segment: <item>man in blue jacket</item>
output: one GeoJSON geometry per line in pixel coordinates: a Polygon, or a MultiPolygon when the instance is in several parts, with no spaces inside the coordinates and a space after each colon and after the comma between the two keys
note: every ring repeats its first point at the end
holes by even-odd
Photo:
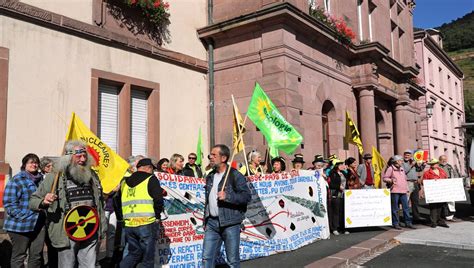
{"type": "Polygon", "coordinates": [[[213,171],[206,177],[206,183],[205,194],[206,198],[205,207],[205,235],[203,245],[203,267],[215,267],[215,262],[223,241],[225,247],[228,264],[232,267],[240,267],[240,262],[239,249],[241,224],[244,218],[248,203],[251,199],[250,191],[245,177],[235,169],[227,165],[230,155],[230,149],[225,145],[217,145],[212,148],[210,155],[210,162],[213,167],[213,171]],[[227,181],[224,185],[225,177],[227,172],[229,173],[227,181]],[[223,184],[225,189],[222,190],[223,184]]]}

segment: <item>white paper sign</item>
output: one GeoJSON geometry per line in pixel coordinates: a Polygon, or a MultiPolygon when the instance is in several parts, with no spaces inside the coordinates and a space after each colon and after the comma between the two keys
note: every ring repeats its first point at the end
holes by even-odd
{"type": "Polygon", "coordinates": [[[390,191],[387,189],[362,189],[358,190],[346,190],[344,194],[345,227],[348,228],[374,226],[385,226],[392,225],[391,216],[391,202],[390,191]]]}
{"type": "Polygon", "coordinates": [[[466,197],[463,182],[463,178],[455,178],[451,179],[423,180],[426,203],[438,203],[454,201],[466,201],[466,197]]]}

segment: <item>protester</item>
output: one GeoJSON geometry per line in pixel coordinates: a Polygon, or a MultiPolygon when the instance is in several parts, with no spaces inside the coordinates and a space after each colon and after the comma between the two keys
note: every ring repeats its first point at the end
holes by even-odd
{"type": "Polygon", "coordinates": [[[374,173],[374,169],[372,163],[372,156],[370,153],[366,153],[363,157],[363,163],[359,164],[357,168],[357,173],[359,177],[361,185],[361,188],[368,189],[375,189],[374,184],[375,180],[374,173]]]}
{"type": "MultiPolygon", "coordinates": [[[[437,179],[446,179],[448,175],[446,173],[443,169],[439,167],[439,163],[438,159],[433,158],[429,163],[430,167],[423,175],[422,180],[422,185],[420,193],[421,198],[425,197],[424,196],[424,189],[423,185],[424,181],[428,180],[437,179]]],[[[430,210],[430,214],[431,228],[435,228],[438,226],[449,228],[449,227],[441,216],[442,209],[445,203],[429,203],[428,205],[430,210]]]]}
{"type": "Polygon", "coordinates": [[[339,235],[341,231],[345,234],[350,234],[344,227],[344,191],[346,188],[346,179],[342,171],[346,168],[343,161],[336,159],[333,160],[334,166],[331,171],[329,178],[330,199],[329,214],[329,221],[330,229],[335,236],[339,235]]]}
{"type": "Polygon", "coordinates": [[[340,161],[335,154],[331,154],[327,160],[326,162],[328,163],[324,170],[325,173],[327,177],[329,177],[332,170],[335,164],[335,161],[340,161]]]}
{"type": "MultiPolygon", "coordinates": [[[[443,169],[447,175],[447,178],[460,178],[460,175],[457,169],[453,168],[453,166],[448,163],[448,159],[446,155],[441,155],[439,158],[439,167],[443,169]]],[[[454,217],[455,211],[456,213],[455,206],[455,202],[446,202],[442,210],[442,217],[449,221],[457,221],[454,217]]]]}
{"type": "Polygon", "coordinates": [[[322,156],[318,157],[317,158],[318,154],[315,158],[312,163],[313,165],[313,169],[315,172],[316,179],[317,177],[318,179],[321,175],[326,181],[327,179],[327,178],[324,172],[324,169],[327,163],[322,156]]]}
{"type": "Polygon", "coordinates": [[[169,162],[169,160],[167,158],[163,158],[159,160],[157,164],[157,172],[161,172],[166,173],[168,168],[169,162]]]}
{"type": "Polygon", "coordinates": [[[206,167],[204,169],[204,174],[202,174],[206,176],[212,171],[213,167],[210,161],[210,155],[207,156],[207,157],[209,161],[208,165],[206,165],[206,167]]]}
{"type": "Polygon", "coordinates": [[[211,151],[210,160],[214,168],[212,172],[206,177],[205,198],[205,232],[203,244],[203,267],[215,267],[215,262],[223,241],[228,263],[230,267],[240,267],[240,260],[239,249],[241,224],[245,216],[246,208],[251,199],[250,191],[245,177],[235,169],[228,166],[227,162],[230,156],[230,149],[225,145],[220,144],[213,147],[211,151]],[[228,171],[228,177],[226,182],[225,176],[228,171]],[[224,185],[224,190],[221,189],[224,185]]]}
{"type": "Polygon", "coordinates": [[[104,203],[101,185],[96,174],[91,168],[94,159],[89,155],[86,149],[86,145],[81,141],[72,140],[67,142],[65,146],[65,155],[59,158],[59,161],[55,165],[55,172],[48,174],[42,183],[30,199],[29,208],[36,210],[47,210],[48,219],[49,221],[48,232],[53,246],[58,249],[58,261],[59,267],[73,267],[77,265],[80,267],[94,267],[96,263],[96,249],[98,238],[104,236],[106,228],[106,219],[103,208],[104,203]],[[96,209],[100,220],[98,231],[89,239],[82,241],[73,241],[66,234],[64,227],[64,217],[69,210],[80,205],[85,205],[90,206],[96,209]],[[58,184],[53,194],[51,191],[57,172],[58,174],[58,184]]]}
{"type": "Polygon", "coordinates": [[[47,174],[52,172],[53,168],[53,160],[50,158],[46,157],[42,157],[40,160],[39,164],[40,170],[43,176],[43,177],[47,174]]]}
{"type": "Polygon", "coordinates": [[[248,161],[249,161],[248,165],[249,171],[245,165],[240,168],[239,170],[242,174],[246,176],[255,175],[260,175],[264,174],[264,170],[262,166],[260,164],[262,160],[262,157],[260,152],[256,151],[251,151],[248,155],[248,161]]]}
{"type": "Polygon", "coordinates": [[[120,263],[120,267],[133,267],[141,262],[141,267],[154,267],[155,241],[158,236],[159,228],[160,214],[163,210],[163,190],[158,179],[153,173],[155,167],[150,158],[143,158],[137,164],[137,171],[133,173],[130,177],[125,177],[121,183],[121,187],[114,199],[117,207],[121,207],[121,213],[117,213],[117,221],[124,221],[124,234],[125,240],[128,246],[128,253],[120,263]]]}
{"type": "Polygon", "coordinates": [[[167,173],[172,174],[179,175],[183,175],[184,158],[182,155],[178,154],[173,154],[170,159],[169,168],[168,166],[167,173]]]}
{"type": "Polygon", "coordinates": [[[274,158],[271,161],[273,172],[275,174],[281,173],[285,171],[286,169],[285,159],[282,157],[279,156],[274,158]]]}
{"type": "Polygon", "coordinates": [[[409,199],[411,203],[413,222],[422,222],[423,220],[420,215],[418,207],[419,207],[419,189],[420,187],[418,181],[418,172],[422,171],[422,165],[414,161],[411,150],[407,149],[404,153],[402,166],[407,176],[409,193],[409,199]]]}
{"type": "Polygon", "coordinates": [[[302,169],[303,169],[305,162],[302,154],[295,154],[292,162],[293,166],[293,170],[294,169],[298,171],[302,169]]]}
{"type": "Polygon", "coordinates": [[[24,267],[24,262],[26,259],[28,250],[28,267],[41,267],[43,264],[42,254],[45,234],[44,230],[45,218],[44,212],[31,210],[28,206],[30,196],[35,192],[43,177],[38,168],[40,162],[39,158],[36,154],[30,153],[23,157],[20,172],[7,182],[4,193],[3,200],[6,216],[3,229],[6,230],[12,244],[11,267],[24,267]]]}
{"type": "Polygon", "coordinates": [[[188,156],[188,163],[186,163],[186,164],[183,171],[183,175],[191,177],[203,178],[203,174],[200,167],[196,164],[197,156],[195,153],[190,153],[188,156]]]}
{"type": "Polygon", "coordinates": [[[383,181],[387,183],[389,187],[391,192],[392,218],[392,224],[393,228],[400,230],[401,228],[399,224],[400,220],[398,210],[399,212],[399,203],[401,202],[402,206],[404,219],[406,227],[412,229],[417,229],[412,225],[412,221],[409,212],[408,195],[407,197],[408,190],[408,186],[407,177],[404,170],[402,166],[403,159],[400,155],[396,155],[392,157],[392,162],[383,175],[383,181]]]}
{"type": "MultiPolygon", "coordinates": [[[[47,247],[47,267],[52,268],[54,268],[58,267],[58,262],[57,251],[52,245],[48,235],[47,230],[48,223],[46,220],[45,226],[46,224],[45,232],[45,243],[47,247]]],[[[53,164],[54,164],[52,159],[48,157],[42,157],[40,160],[40,164],[39,164],[41,172],[43,176],[44,177],[53,171],[53,164]]]]}
{"type": "Polygon", "coordinates": [[[313,166],[307,169],[310,170],[316,170],[319,168],[316,168],[316,163],[322,163],[318,161],[321,160],[323,160],[324,163],[324,159],[322,155],[321,155],[318,154],[314,156],[314,159],[312,163],[313,166]]]}
{"type": "Polygon", "coordinates": [[[347,167],[347,189],[360,189],[361,185],[358,173],[357,173],[356,169],[358,166],[355,158],[351,157],[350,157],[345,160],[345,164],[347,167]]]}

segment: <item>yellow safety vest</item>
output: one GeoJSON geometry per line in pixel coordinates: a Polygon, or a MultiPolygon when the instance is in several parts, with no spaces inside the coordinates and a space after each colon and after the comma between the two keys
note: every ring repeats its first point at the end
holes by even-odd
{"type": "Polygon", "coordinates": [[[122,209],[123,217],[125,222],[125,226],[130,227],[136,227],[145,225],[153,223],[156,219],[153,204],[154,204],[153,199],[148,192],[148,183],[150,179],[153,175],[151,175],[135,187],[129,187],[125,182],[122,184],[121,191],[122,209]]]}

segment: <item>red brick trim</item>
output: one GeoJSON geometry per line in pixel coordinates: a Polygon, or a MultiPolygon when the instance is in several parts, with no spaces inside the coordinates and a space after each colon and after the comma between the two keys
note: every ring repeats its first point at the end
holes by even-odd
{"type": "MultiPolygon", "coordinates": [[[[9,60],[9,48],[0,47],[0,173],[10,167],[4,167],[5,163],[6,145],[7,123],[7,115],[8,93],[8,82],[9,60]]],[[[8,174],[7,172],[2,174],[8,174]]]]}
{"type": "Polygon", "coordinates": [[[208,66],[207,61],[177,52],[155,46],[149,43],[124,36],[85,22],[78,21],[68,17],[48,11],[14,0],[0,0],[0,14],[9,16],[13,18],[29,22],[62,32],[77,36],[95,42],[115,47],[173,64],[197,71],[203,73],[207,73],[208,66]]]}
{"type": "Polygon", "coordinates": [[[130,122],[131,109],[130,111],[131,91],[132,87],[137,87],[149,93],[148,102],[148,147],[147,145],[148,157],[159,159],[160,123],[160,104],[159,91],[160,87],[159,83],[149,81],[95,69],[91,69],[91,108],[90,129],[97,134],[98,122],[98,102],[99,80],[102,80],[121,85],[122,88],[119,94],[119,131],[118,154],[125,158],[131,155],[131,144],[130,122]]]}

